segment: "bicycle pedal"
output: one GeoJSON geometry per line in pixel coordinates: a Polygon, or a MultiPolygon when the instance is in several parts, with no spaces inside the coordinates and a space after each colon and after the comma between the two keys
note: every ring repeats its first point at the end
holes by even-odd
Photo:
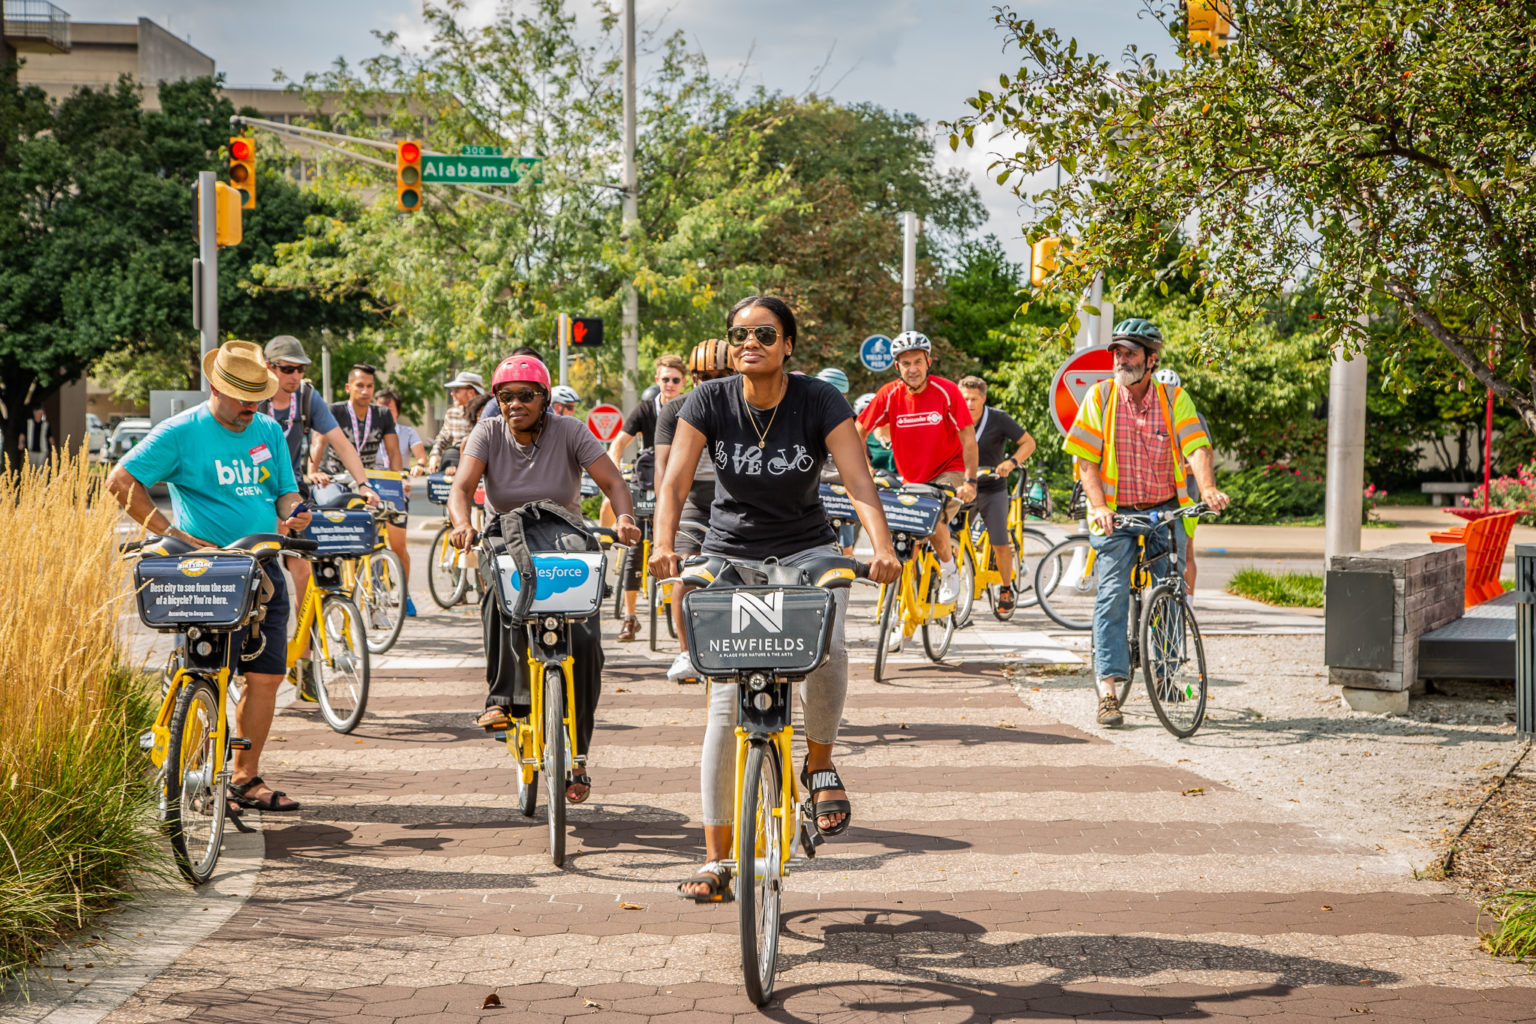
{"type": "Polygon", "coordinates": [[[493,739],[498,742],[505,742],[507,738],[507,730],[497,730],[492,735],[493,739]]]}
{"type": "Polygon", "coordinates": [[[242,737],[229,737],[229,745],[232,750],[239,750],[243,751],[252,749],[252,740],[242,737]]]}

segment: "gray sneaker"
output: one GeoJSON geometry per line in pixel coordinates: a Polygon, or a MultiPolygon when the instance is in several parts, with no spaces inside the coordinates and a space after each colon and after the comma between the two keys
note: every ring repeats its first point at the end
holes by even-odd
{"type": "Polygon", "coordinates": [[[1105,695],[1100,697],[1098,705],[1097,722],[1100,726],[1114,727],[1123,725],[1123,717],[1118,699],[1113,695],[1105,695]]]}

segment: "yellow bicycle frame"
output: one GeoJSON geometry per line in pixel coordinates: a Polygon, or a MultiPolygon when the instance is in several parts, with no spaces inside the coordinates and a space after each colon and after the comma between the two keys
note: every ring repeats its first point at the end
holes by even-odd
{"type": "MultiPolygon", "coordinates": [[[[897,584],[898,615],[905,638],[910,638],[923,623],[950,614],[954,609],[954,605],[928,601],[927,596],[931,587],[930,581],[939,571],[938,561],[926,541],[903,564],[901,576],[897,584]]],[[[888,585],[882,584],[880,598],[882,602],[888,585]]]]}
{"type": "MultiPolygon", "coordinates": [[[[545,664],[536,660],[530,650],[527,660],[530,685],[530,708],[528,716],[505,731],[505,743],[509,751],[519,762],[523,786],[531,784],[544,756],[543,731],[545,664]]],[[[560,664],[565,689],[564,716],[561,723],[567,732],[567,764],[585,764],[585,753],[577,754],[575,730],[573,656],[567,655],[560,664]]]]}
{"type": "MultiPolygon", "coordinates": [[[[770,735],[767,739],[778,749],[782,779],[780,805],[775,814],[781,838],[778,871],[780,878],[788,874],[790,856],[799,822],[799,804],[796,780],[792,768],[791,751],[793,735],[792,724],[770,735]]],[[[741,812],[745,765],[750,745],[748,732],[737,725],[735,732],[736,739],[734,832],[733,838],[737,848],[737,873],[747,851],[740,849],[743,835],[741,812]]],[[[758,846],[751,853],[751,859],[755,860],[763,854],[765,830],[760,822],[756,833],[758,846]]]]}
{"type": "MultiPolygon", "coordinates": [[[[181,691],[195,676],[183,666],[176,672],[164,697],[152,728],[153,743],[149,755],[152,763],[158,768],[164,766],[168,755],[170,722],[181,691]]],[[[228,667],[220,669],[215,679],[218,701],[218,709],[214,735],[215,740],[214,765],[215,775],[223,771],[228,730],[227,712],[228,686],[231,675],[228,667]]],[[[182,750],[187,751],[187,736],[183,735],[182,750]]],[[[189,719],[186,728],[192,724],[189,719]]]]}
{"type": "MultiPolygon", "coordinates": [[[[287,668],[292,668],[296,663],[300,652],[304,647],[311,626],[320,619],[321,592],[314,582],[312,570],[305,589],[304,597],[300,604],[296,630],[293,637],[287,643],[285,659],[287,668]]],[[[311,653],[311,657],[319,657],[329,662],[328,642],[329,638],[322,622],[321,628],[317,631],[320,638],[320,651],[311,653]]]]}

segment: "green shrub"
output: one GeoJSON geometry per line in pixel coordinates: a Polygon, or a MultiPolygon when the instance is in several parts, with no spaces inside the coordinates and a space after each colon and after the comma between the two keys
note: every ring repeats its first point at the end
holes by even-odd
{"type": "Polygon", "coordinates": [[[1291,519],[1322,515],[1324,510],[1325,486],[1323,478],[1308,476],[1281,463],[1234,472],[1218,474],[1218,485],[1231,499],[1231,505],[1223,511],[1219,521],[1223,524],[1270,524],[1291,519]]]}
{"type": "Polygon", "coordinates": [[[1226,587],[1229,592],[1268,604],[1287,607],[1321,608],[1323,604],[1323,577],[1317,574],[1303,573],[1288,573],[1274,574],[1254,568],[1244,568],[1233,574],[1226,587]]]}
{"type": "Polygon", "coordinates": [[[1513,890],[1498,895],[1485,902],[1480,909],[1480,915],[1485,912],[1491,915],[1496,923],[1494,930],[1483,935],[1483,945],[1494,955],[1518,960],[1536,957],[1536,890],[1513,890]]]}

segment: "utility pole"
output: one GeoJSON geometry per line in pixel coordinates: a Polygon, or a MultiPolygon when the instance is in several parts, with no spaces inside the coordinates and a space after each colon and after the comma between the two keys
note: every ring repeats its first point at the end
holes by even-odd
{"type": "Polygon", "coordinates": [[[569,366],[569,345],[571,333],[571,316],[566,313],[559,313],[557,320],[557,340],[559,356],[559,370],[558,383],[565,386],[568,382],[569,366]]]}
{"type": "MultiPolygon", "coordinates": [[[[201,335],[201,353],[204,357],[219,346],[218,297],[217,194],[216,171],[201,171],[198,175],[197,199],[199,211],[199,324],[201,335]]],[[[209,390],[209,381],[203,375],[200,389],[206,394],[209,390]]]]}
{"type": "MultiPolygon", "coordinates": [[[[636,83],[635,0],[625,0],[623,24],[623,197],[621,236],[627,247],[633,247],[635,233],[638,229],[638,188],[636,154],[636,83]]],[[[621,346],[623,365],[623,408],[631,408],[637,400],[636,382],[638,374],[638,294],[631,277],[624,285],[621,346]]]]}
{"type": "Polygon", "coordinates": [[[917,237],[920,230],[920,223],[915,213],[906,211],[903,215],[903,288],[902,331],[915,331],[915,279],[916,245],[917,237]]]}
{"type": "Polygon", "coordinates": [[[1346,346],[1342,344],[1334,351],[1330,370],[1325,497],[1325,569],[1334,556],[1359,552],[1361,544],[1362,497],[1364,485],[1364,444],[1368,362],[1363,350],[1351,358],[1346,346]]]}

